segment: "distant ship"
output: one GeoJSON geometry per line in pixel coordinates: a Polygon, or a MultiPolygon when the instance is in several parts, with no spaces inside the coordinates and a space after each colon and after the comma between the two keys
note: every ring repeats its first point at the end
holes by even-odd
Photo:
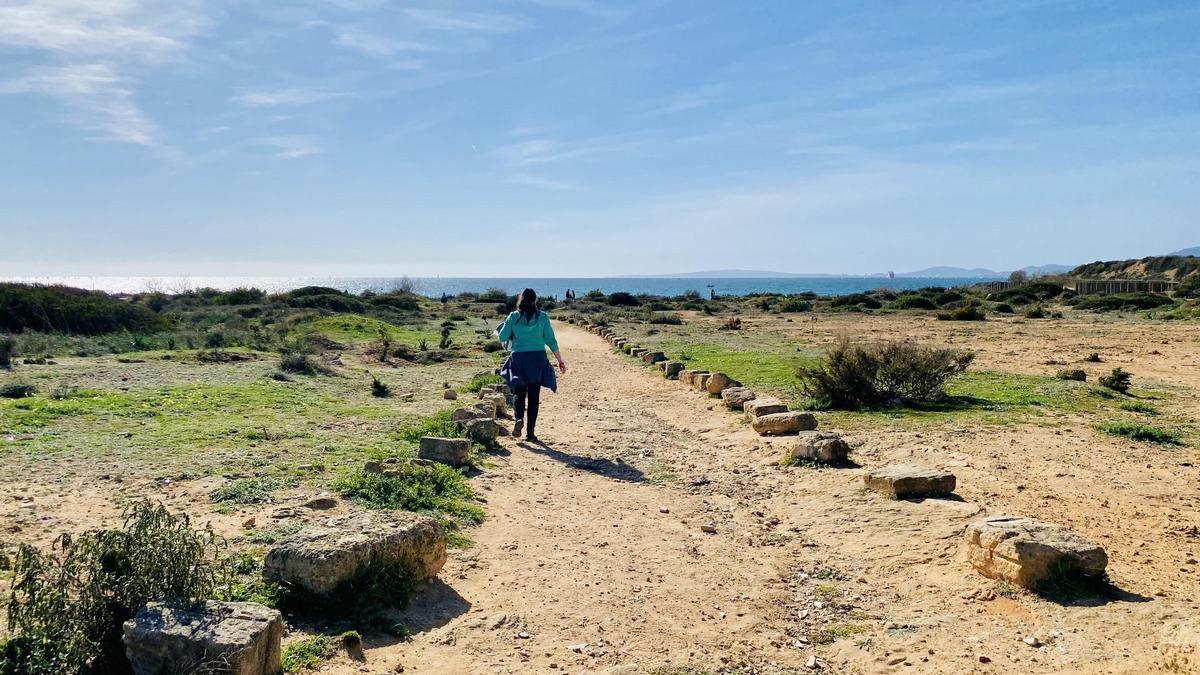
{"type": "Polygon", "coordinates": [[[895,275],[894,271],[888,271],[887,276],[888,279],[894,279],[895,275]]]}

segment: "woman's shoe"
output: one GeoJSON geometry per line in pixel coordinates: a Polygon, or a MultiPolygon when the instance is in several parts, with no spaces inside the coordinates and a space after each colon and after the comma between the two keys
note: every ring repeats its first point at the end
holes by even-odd
{"type": "Polygon", "coordinates": [[[523,430],[524,424],[523,420],[519,419],[515,423],[512,432],[512,437],[520,437],[523,430]]]}
{"type": "Polygon", "coordinates": [[[539,445],[543,445],[539,438],[532,434],[528,434],[525,439],[527,442],[534,443],[539,445]]]}

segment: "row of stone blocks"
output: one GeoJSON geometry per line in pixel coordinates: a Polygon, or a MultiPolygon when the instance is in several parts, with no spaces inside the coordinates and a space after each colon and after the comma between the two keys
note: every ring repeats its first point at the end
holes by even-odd
{"type": "MultiPolygon", "coordinates": [[[[1101,577],[1107,567],[1107,555],[1101,546],[1059,526],[1026,518],[998,515],[972,523],[966,530],[967,557],[973,567],[989,578],[1002,579],[1027,588],[1035,588],[1045,579],[1065,572],[1084,577],[1101,577]]],[[[849,447],[841,437],[817,433],[815,416],[809,413],[789,411],[785,403],[777,398],[761,398],[723,373],[684,369],[682,362],[658,358],[657,353],[652,357],[669,377],[676,378],[698,390],[721,396],[728,409],[745,411],[755,431],[762,435],[796,434],[797,442],[785,450],[779,462],[788,463],[798,460],[837,462],[847,458],[849,447]]],[[[864,475],[864,486],[894,499],[950,496],[956,488],[956,478],[951,472],[919,466],[902,464],[871,470],[864,475]]],[[[592,329],[618,348],[634,355],[638,346],[602,327],[592,329]]]]}

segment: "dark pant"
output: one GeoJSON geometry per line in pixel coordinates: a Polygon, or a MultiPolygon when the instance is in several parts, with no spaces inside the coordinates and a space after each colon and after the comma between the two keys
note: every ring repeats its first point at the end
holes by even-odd
{"type": "Polygon", "coordinates": [[[537,384],[532,385],[518,385],[514,392],[515,398],[514,409],[516,421],[525,417],[527,398],[528,400],[528,414],[526,432],[527,436],[534,436],[535,428],[539,409],[541,385],[537,384]]]}

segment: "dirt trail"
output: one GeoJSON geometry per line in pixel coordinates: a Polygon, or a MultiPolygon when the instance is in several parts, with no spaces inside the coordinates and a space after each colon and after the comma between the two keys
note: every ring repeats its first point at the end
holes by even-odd
{"type": "MultiPolygon", "coordinates": [[[[979,601],[995,584],[973,572],[961,556],[961,528],[979,514],[1012,507],[969,449],[991,462],[1017,440],[967,436],[960,447],[899,432],[882,439],[849,437],[859,461],[872,466],[905,458],[955,468],[964,500],[889,502],[861,490],[861,469],[778,468],[769,464],[777,451],[719,404],[613,353],[602,339],[564,324],[558,332],[570,368],[556,395],[545,394],[539,432],[548,448],[505,440],[508,452],[474,481],[487,501],[488,521],[471,533],[476,546],[453,553],[439,581],[424,590],[403,618],[415,638],[403,644],[367,643],[367,664],[335,661],[330,672],[476,673],[577,672],[632,672],[688,664],[707,669],[740,666],[759,673],[799,671],[814,653],[830,672],[1143,672],[1152,667],[1161,624],[1195,613],[1195,574],[1172,597],[1150,599],[1153,589],[1129,588],[1129,564],[1114,552],[1113,579],[1128,592],[1121,599],[1091,607],[1062,606],[1028,595],[979,601]],[[1045,645],[1034,649],[1021,640],[1033,634],[1045,645]]],[[[1055,506],[1029,514],[1066,523],[1095,509],[1087,504],[1055,506]]]]}

